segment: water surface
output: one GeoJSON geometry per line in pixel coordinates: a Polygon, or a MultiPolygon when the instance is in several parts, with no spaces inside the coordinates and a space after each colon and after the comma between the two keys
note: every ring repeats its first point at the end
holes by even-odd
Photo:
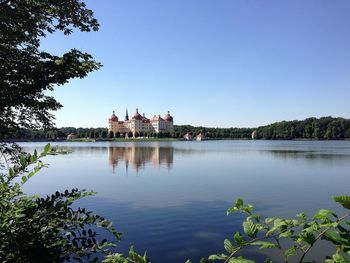
{"type": "MultiPolygon", "coordinates": [[[[222,141],[182,142],[64,142],[52,144],[73,150],[73,154],[47,157],[45,161],[50,167],[31,179],[25,187],[27,193],[51,194],[55,191],[76,188],[98,191],[96,196],[81,201],[79,205],[86,207],[112,220],[119,231],[124,232],[124,238],[118,249],[124,252],[132,241],[138,251],[146,250],[154,263],[169,262],[184,262],[190,257],[195,263],[203,256],[222,251],[224,237],[229,237],[240,228],[241,216],[226,216],[226,210],[238,197],[254,204],[258,212],[263,215],[292,216],[301,211],[306,211],[310,215],[320,208],[328,208],[341,211],[331,200],[332,195],[349,194],[350,176],[350,141],[222,141]]],[[[27,151],[43,147],[44,143],[20,143],[27,151]]],[[[259,254],[251,254],[252,257],[259,258],[259,254]]]]}

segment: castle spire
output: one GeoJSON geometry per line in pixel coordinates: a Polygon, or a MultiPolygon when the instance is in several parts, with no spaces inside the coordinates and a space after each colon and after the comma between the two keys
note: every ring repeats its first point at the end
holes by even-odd
{"type": "Polygon", "coordinates": [[[126,110],[125,121],[129,120],[128,109],[126,107],[126,110]]]}

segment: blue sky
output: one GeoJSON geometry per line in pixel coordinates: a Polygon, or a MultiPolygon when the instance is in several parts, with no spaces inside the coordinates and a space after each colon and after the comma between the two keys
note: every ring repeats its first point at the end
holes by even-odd
{"type": "Polygon", "coordinates": [[[96,127],[105,127],[112,110],[116,111],[117,117],[124,119],[126,106],[132,116],[137,107],[148,116],[155,114],[165,115],[169,109],[176,124],[188,124],[212,127],[253,127],[283,120],[303,119],[312,116],[337,116],[350,118],[350,1],[346,0],[264,0],[209,0],[112,0],[96,1],[88,0],[87,4],[94,12],[101,25],[99,32],[89,33],[77,32],[67,37],[60,33],[49,36],[42,43],[42,49],[61,54],[73,47],[91,53],[95,59],[103,64],[103,68],[83,79],[72,80],[65,86],[56,88],[53,94],[65,107],[55,113],[57,126],[96,127]]]}

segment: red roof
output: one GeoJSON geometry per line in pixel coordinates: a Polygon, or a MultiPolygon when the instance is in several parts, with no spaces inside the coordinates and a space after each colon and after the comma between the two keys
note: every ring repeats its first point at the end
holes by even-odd
{"type": "Polygon", "coordinates": [[[150,120],[146,117],[145,118],[145,114],[143,114],[142,119],[143,122],[148,122],[149,124],[150,120]]]}
{"type": "Polygon", "coordinates": [[[118,117],[116,116],[114,110],[110,118],[109,117],[109,121],[118,122],[118,117]]]}
{"type": "Polygon", "coordinates": [[[171,116],[169,110],[167,114],[164,118],[165,121],[173,122],[173,117],[171,116]]]}
{"type": "Polygon", "coordinates": [[[134,119],[139,120],[143,120],[143,118],[141,114],[140,115],[137,108],[136,111],[133,117],[131,118],[134,119]]]}
{"type": "Polygon", "coordinates": [[[152,117],[151,121],[157,121],[161,120],[164,121],[164,119],[159,116],[161,115],[156,116],[155,114],[154,117],[152,117]]]}

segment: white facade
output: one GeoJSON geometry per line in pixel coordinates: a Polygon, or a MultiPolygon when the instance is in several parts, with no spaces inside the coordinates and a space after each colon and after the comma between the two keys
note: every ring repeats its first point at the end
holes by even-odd
{"type": "Polygon", "coordinates": [[[137,108],[135,113],[131,119],[129,119],[128,112],[126,111],[125,121],[120,121],[113,110],[112,116],[109,119],[108,124],[109,122],[108,131],[112,131],[114,135],[119,132],[123,136],[127,136],[127,134],[131,132],[133,137],[138,135],[149,136],[154,133],[168,133],[172,135],[174,131],[173,124],[173,117],[171,116],[169,110],[163,119],[159,114],[158,116],[154,115],[150,120],[143,114],[143,116],[139,113],[137,108]]]}

